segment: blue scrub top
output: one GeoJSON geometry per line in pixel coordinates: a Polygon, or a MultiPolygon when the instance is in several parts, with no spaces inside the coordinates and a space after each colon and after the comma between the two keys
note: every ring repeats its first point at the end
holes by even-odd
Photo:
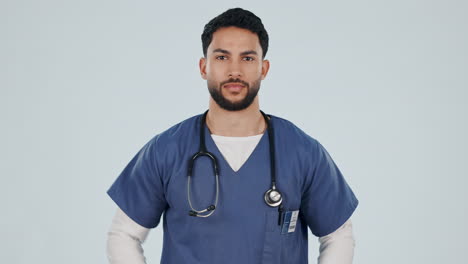
{"type": "MultiPolygon", "coordinates": [[[[264,194],[271,186],[269,147],[269,135],[267,130],[248,159],[237,172],[233,171],[215,144],[206,125],[204,125],[207,150],[216,155],[219,165],[219,202],[216,210],[210,217],[204,218],[188,216],[190,209],[187,198],[187,174],[189,161],[194,153],[199,150],[199,133],[201,113],[183,121],[155,136],[140,149],[111,186],[107,193],[127,215],[137,223],[147,228],[153,228],[158,226],[162,214],[164,235],[161,263],[166,264],[257,263],[280,264],[289,263],[299,264],[308,263],[307,226],[315,236],[320,237],[332,233],[350,217],[358,205],[358,200],[328,153],[318,141],[305,133],[291,122],[282,118],[270,115],[274,132],[277,178],[277,186],[283,195],[283,204],[286,211],[300,210],[295,230],[291,233],[282,234],[278,221],[278,209],[270,207],[264,202],[264,194]]],[[[195,161],[191,186],[191,196],[193,207],[199,211],[214,203],[215,195],[215,180],[211,160],[207,157],[202,156],[195,161]]]]}

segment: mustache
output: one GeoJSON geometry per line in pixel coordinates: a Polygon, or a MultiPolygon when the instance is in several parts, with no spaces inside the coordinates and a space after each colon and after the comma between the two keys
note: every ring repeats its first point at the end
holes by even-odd
{"type": "Polygon", "coordinates": [[[240,83],[247,87],[248,89],[249,85],[247,82],[246,82],[240,79],[231,79],[233,78],[229,79],[220,83],[220,85],[221,87],[228,83],[240,83]]]}

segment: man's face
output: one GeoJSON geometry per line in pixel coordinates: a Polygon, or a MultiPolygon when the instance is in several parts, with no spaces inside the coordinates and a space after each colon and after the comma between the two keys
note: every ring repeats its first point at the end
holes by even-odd
{"type": "Polygon", "coordinates": [[[206,58],[200,58],[200,71],[203,79],[207,80],[208,89],[214,101],[222,108],[229,111],[237,111],[242,110],[251,105],[259,90],[261,81],[265,78],[269,68],[269,62],[262,59],[262,51],[257,34],[245,29],[234,27],[227,27],[219,29],[213,33],[212,40],[207,49],[206,58]]]}

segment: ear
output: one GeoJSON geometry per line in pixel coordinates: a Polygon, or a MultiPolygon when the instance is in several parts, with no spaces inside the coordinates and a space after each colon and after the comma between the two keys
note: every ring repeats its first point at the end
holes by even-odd
{"type": "Polygon", "coordinates": [[[206,80],[207,79],[206,74],[206,59],[205,57],[201,57],[199,61],[199,67],[200,73],[202,78],[206,80]]]}
{"type": "Polygon", "coordinates": [[[270,63],[269,60],[263,60],[262,63],[262,79],[263,81],[266,76],[268,72],[270,67],[270,63]]]}

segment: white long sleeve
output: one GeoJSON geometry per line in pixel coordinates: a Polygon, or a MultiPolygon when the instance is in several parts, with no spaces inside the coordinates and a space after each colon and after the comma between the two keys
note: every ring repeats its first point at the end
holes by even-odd
{"type": "Polygon", "coordinates": [[[151,229],[146,228],[138,224],[129,217],[118,207],[113,219],[112,224],[108,232],[107,247],[107,256],[110,264],[126,264],[130,263],[135,264],[146,264],[146,260],[142,246],[142,245],[151,229]]]}
{"type": "Polygon", "coordinates": [[[352,228],[352,223],[349,218],[342,226],[332,233],[328,235],[319,238],[320,246],[319,251],[318,264],[351,264],[353,260],[355,244],[355,241],[352,228]]]}

